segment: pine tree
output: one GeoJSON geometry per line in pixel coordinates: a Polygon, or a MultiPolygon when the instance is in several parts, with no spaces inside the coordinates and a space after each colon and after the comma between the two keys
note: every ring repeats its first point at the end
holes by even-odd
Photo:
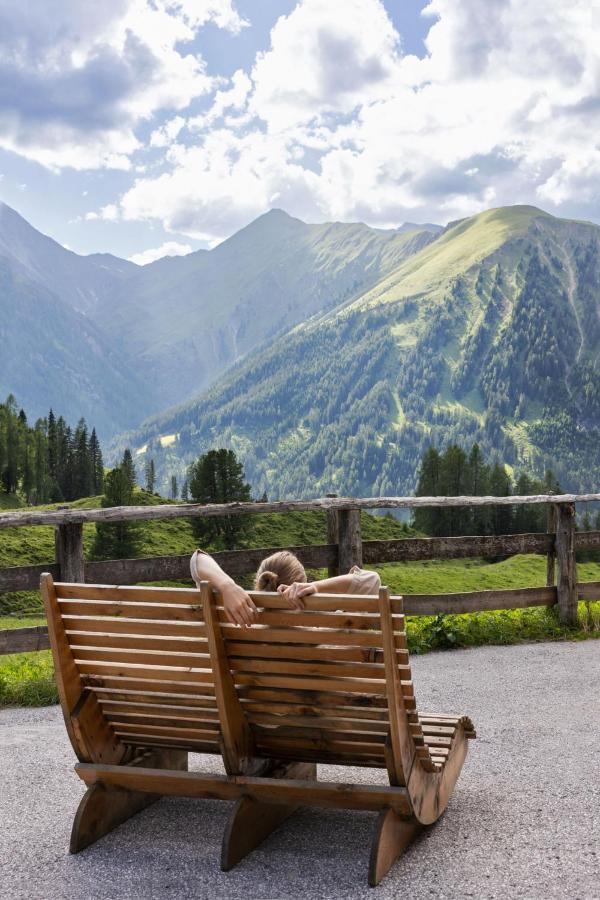
{"type": "Polygon", "coordinates": [[[181,500],[186,503],[189,502],[189,493],[188,480],[189,479],[185,478],[182,485],[181,490],[181,500]]]}
{"type": "Polygon", "coordinates": [[[73,499],[90,496],[92,493],[93,475],[92,471],[87,430],[85,419],[81,418],[76,428],[73,440],[73,471],[72,475],[73,495],[73,499]]]}
{"type": "Polygon", "coordinates": [[[104,492],[104,470],[102,454],[95,428],[93,428],[90,436],[89,445],[89,456],[92,482],[91,483],[91,493],[96,496],[104,492]]]}
{"type": "Polygon", "coordinates": [[[178,490],[177,479],[175,475],[171,476],[170,489],[170,498],[174,500],[177,499],[178,490]]]}
{"type": "Polygon", "coordinates": [[[146,491],[152,494],[155,490],[156,480],[154,459],[150,459],[146,461],[145,466],[146,491]]]}
{"type": "MultiPolygon", "coordinates": [[[[416,492],[416,496],[440,496],[440,470],[441,460],[440,455],[435,447],[431,446],[424,453],[421,464],[416,492]]],[[[416,508],[413,517],[413,524],[416,529],[430,535],[441,534],[438,530],[439,520],[439,509],[430,507],[416,508]]]]}
{"type": "MultiPolygon", "coordinates": [[[[492,533],[497,535],[512,533],[513,510],[510,505],[493,505],[491,512],[491,521],[492,533]]],[[[490,477],[490,493],[494,496],[510,496],[511,492],[511,485],[510,478],[504,466],[499,463],[495,463],[491,470],[490,477]]]]}
{"type": "MultiPolygon", "coordinates": [[[[205,504],[225,503],[237,501],[248,502],[251,498],[251,487],[245,482],[243,467],[232,450],[221,449],[209,451],[191,465],[188,473],[190,494],[194,503],[205,504]]],[[[194,517],[192,521],[195,537],[201,543],[221,543],[228,549],[233,549],[236,543],[247,527],[247,517],[237,516],[207,518],[194,517]]]]}
{"type": "MultiPolygon", "coordinates": [[[[132,558],[138,555],[141,544],[141,523],[134,521],[123,521],[114,523],[96,522],[96,533],[91,555],[97,559],[113,559],[132,558]]],[[[133,499],[133,489],[131,481],[131,455],[127,461],[125,454],[129,451],[125,451],[122,463],[107,474],[105,480],[105,494],[101,502],[102,507],[108,507],[132,505],[133,499]]]]}
{"type": "Polygon", "coordinates": [[[124,472],[124,474],[132,494],[136,484],[136,471],[131,452],[129,448],[126,448],[123,455],[121,466],[124,472]]]}

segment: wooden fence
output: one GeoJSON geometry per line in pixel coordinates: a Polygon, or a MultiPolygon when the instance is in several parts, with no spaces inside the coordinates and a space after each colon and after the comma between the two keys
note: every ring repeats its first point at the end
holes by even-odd
{"type": "MultiPolygon", "coordinates": [[[[41,572],[50,572],[57,581],[124,584],[153,581],[189,579],[189,553],[182,555],[92,562],[83,560],[83,523],[165,519],[318,510],[327,512],[327,544],[284,548],[294,551],[307,568],[327,568],[330,574],[347,571],[351,566],[417,560],[510,556],[516,554],[545,554],[548,560],[546,587],[466,592],[441,595],[404,595],[405,613],[416,616],[558,605],[560,622],[572,627],[577,623],[577,601],[600,598],[600,582],[578,583],[575,551],[600,549],[600,532],[575,532],[575,502],[600,501],[600,494],[580,495],[545,495],[502,497],[407,497],[341,498],[330,496],[319,500],[221,504],[205,506],[190,504],[89,509],[60,508],[52,511],[16,510],[0,514],[0,528],[30,525],[55,527],[55,561],[42,564],[0,569],[0,592],[38,589],[41,572]],[[546,533],[362,541],[360,510],[455,506],[548,504],[548,529],[546,533]]],[[[0,654],[45,649],[49,645],[45,626],[0,631],[0,654]]],[[[281,547],[217,552],[214,556],[225,571],[234,577],[254,571],[263,558],[281,547]]]]}

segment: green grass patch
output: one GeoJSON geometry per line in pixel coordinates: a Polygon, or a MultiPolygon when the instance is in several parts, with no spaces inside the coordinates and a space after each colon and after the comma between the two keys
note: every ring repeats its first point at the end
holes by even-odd
{"type": "Polygon", "coordinates": [[[54,670],[50,651],[37,651],[39,652],[17,654],[0,657],[0,707],[7,706],[44,706],[58,702],[58,695],[54,679],[54,670]]]}

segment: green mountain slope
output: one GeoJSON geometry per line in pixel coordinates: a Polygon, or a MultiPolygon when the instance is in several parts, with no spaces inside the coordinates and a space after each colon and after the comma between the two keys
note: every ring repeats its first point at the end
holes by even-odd
{"type": "Polygon", "coordinates": [[[557,219],[529,206],[492,210],[451,225],[437,238],[356,300],[309,321],[237,367],[199,398],[147,421],[142,429],[121,439],[153,455],[163,477],[182,472],[191,458],[211,446],[231,445],[245,461],[247,474],[257,493],[267,490],[269,497],[315,495],[334,489],[342,493],[400,493],[413,491],[418,460],[427,442],[468,444],[474,440],[513,465],[539,471],[552,464],[565,488],[596,488],[599,480],[600,392],[597,367],[600,342],[600,228],[586,223],[557,219]],[[164,447],[159,436],[169,435],[164,447]]]}
{"type": "Polygon", "coordinates": [[[34,229],[12,208],[0,203],[0,262],[15,278],[3,280],[0,298],[12,343],[0,368],[0,396],[12,392],[37,416],[53,405],[76,419],[93,407],[93,419],[103,440],[139,423],[145,416],[183,399],[212,383],[236,360],[315,313],[327,311],[358,296],[436,237],[436,226],[410,226],[384,232],[358,224],[308,225],[276,209],[266,214],[211,251],[200,251],[184,257],[164,258],[144,268],[103,253],[80,257],[34,229]],[[45,360],[33,371],[45,326],[49,328],[52,361],[45,360]],[[23,301],[20,285],[27,283],[27,297],[37,294],[41,314],[36,318],[35,304],[23,301]],[[48,375],[49,367],[64,371],[61,378],[48,375]]]}
{"type": "Polygon", "coordinates": [[[318,312],[332,309],[343,301],[354,299],[435,237],[435,229],[415,227],[401,232],[375,230],[361,224],[340,224],[308,225],[278,209],[270,211],[210,251],[199,251],[182,258],[160,260],[137,271],[105,304],[102,313],[103,328],[110,334],[119,335],[126,341],[136,366],[152,373],[156,409],[185,398],[212,382],[228,367],[255,348],[318,312]]]}

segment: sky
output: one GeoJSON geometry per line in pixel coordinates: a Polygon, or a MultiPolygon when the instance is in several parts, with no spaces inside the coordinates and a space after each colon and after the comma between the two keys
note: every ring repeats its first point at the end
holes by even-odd
{"type": "Polygon", "coordinates": [[[213,246],[271,208],[278,207],[308,222],[358,221],[390,229],[406,221],[444,223],[495,206],[528,202],[557,215],[600,222],[600,6],[598,0],[194,0],[0,0],[0,197],[39,229],[78,253],[109,252],[143,264],[161,256],[213,246]]]}

